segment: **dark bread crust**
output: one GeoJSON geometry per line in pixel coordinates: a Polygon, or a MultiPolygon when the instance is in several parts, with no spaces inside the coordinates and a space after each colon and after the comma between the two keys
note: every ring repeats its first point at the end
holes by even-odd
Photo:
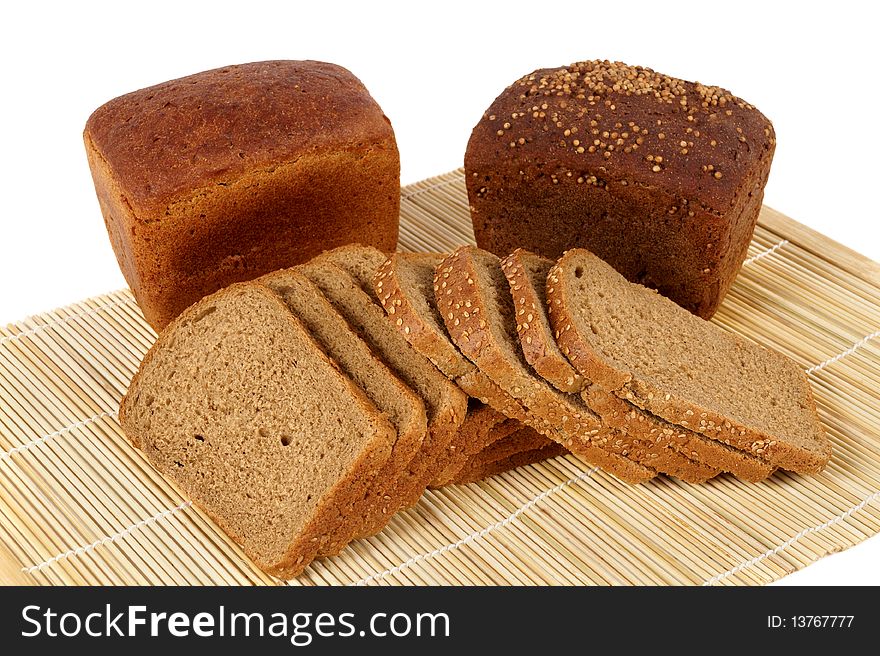
{"type": "MultiPolygon", "coordinates": [[[[774,466],[802,473],[819,473],[827,463],[831,453],[831,445],[825,436],[816,411],[809,382],[804,378],[804,403],[812,415],[812,426],[804,428],[815,432],[816,442],[812,448],[796,445],[701,406],[687,399],[680,398],[654,386],[650,382],[636,378],[628,371],[615,367],[598,354],[574,318],[577,312],[577,303],[573,301],[568,271],[574,272],[581,257],[593,261],[594,255],[582,249],[571,249],[559,259],[548,275],[547,292],[549,315],[557,342],[568,359],[585,377],[638,407],[667,421],[697,432],[774,466]]],[[[723,333],[735,344],[745,344],[744,340],[735,334],[723,333]]]]}
{"type": "Polygon", "coordinates": [[[170,81],[111,100],[93,113],[85,127],[84,140],[98,198],[112,244],[123,273],[150,324],[159,330],[188,305],[221,287],[303,262],[327,248],[358,240],[390,253],[396,247],[399,209],[399,155],[390,123],[359,80],[344,68],[322,62],[272,61],[225,67],[170,81]]]}
{"type": "Polygon", "coordinates": [[[465,355],[499,386],[529,409],[525,423],[558,442],[589,463],[597,465],[626,482],[641,483],[656,475],[653,471],[623,456],[604,449],[596,444],[607,444],[610,433],[579,399],[568,399],[540,378],[524,374],[508,361],[503,351],[495,341],[489,323],[493,320],[487,311],[474,260],[474,247],[464,246],[445,258],[437,267],[435,275],[435,299],[451,338],[465,355]]]}
{"type": "Polygon", "coordinates": [[[121,402],[118,416],[125,435],[132,445],[140,450],[166,475],[175,480],[198,507],[235,541],[241,545],[257,566],[272,575],[288,579],[297,576],[308,566],[333,530],[349,514],[350,509],[384,465],[391,453],[391,445],[397,432],[360,389],[340,371],[334,362],[327,357],[305,328],[287,309],[286,305],[272,292],[261,285],[250,283],[241,283],[232,285],[196,303],[169,324],[145,356],[126,393],[121,402]],[[240,293],[261,295],[278,310],[278,314],[295,332],[298,338],[311,345],[316,355],[325,363],[327,375],[335,376],[351,395],[351,402],[368,417],[374,434],[360,454],[351,464],[347,477],[338,481],[317,504],[315,513],[297,536],[290,536],[291,542],[285,554],[270,563],[244,548],[245,541],[236,528],[223,516],[218,515],[198,491],[183,480],[176,479],[173,470],[164,470],[147,435],[143,435],[130,417],[133,405],[140,402],[140,391],[145,373],[156,354],[171,344],[178,328],[201,316],[204,310],[209,309],[218,297],[235,295],[240,293]]]}
{"type": "Polygon", "coordinates": [[[579,246],[591,249],[631,280],[654,288],[705,319],[714,314],[744,259],[757,218],[775,147],[775,134],[771,123],[758,110],[725,90],[658,75],[649,69],[599,61],[536,71],[513,83],[498,96],[473,130],[465,157],[466,181],[477,245],[503,257],[519,246],[556,260],[566,249],[579,246]]]}

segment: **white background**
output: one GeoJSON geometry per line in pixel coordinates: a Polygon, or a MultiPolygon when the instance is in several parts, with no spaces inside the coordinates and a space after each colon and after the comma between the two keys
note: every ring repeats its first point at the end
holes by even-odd
{"type": "MultiPolygon", "coordinates": [[[[662,2],[399,3],[291,2],[154,2],[146,3],[16,3],[5,6],[0,51],[4,65],[0,103],[2,205],[0,241],[0,323],[124,286],[104,229],[82,145],[81,132],[90,111],[117,95],[176,77],[228,64],[269,59],[321,59],[346,66],[364,81],[393,123],[401,150],[403,184],[459,167],[471,128],[495,96],[510,82],[533,69],[595,58],[615,59],[727,88],[759,107],[774,123],[779,141],[765,198],[767,204],[879,261],[877,192],[880,179],[880,129],[877,112],[877,66],[880,61],[875,22],[861,12],[872,3],[662,2]]],[[[800,584],[880,584],[880,537],[827,559],[783,581],[800,584]]]]}

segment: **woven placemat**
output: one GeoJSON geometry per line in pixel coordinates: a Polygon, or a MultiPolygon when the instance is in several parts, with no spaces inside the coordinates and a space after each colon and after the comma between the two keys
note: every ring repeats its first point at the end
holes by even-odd
{"type": "MultiPolygon", "coordinates": [[[[803,366],[813,383],[820,415],[836,448],[831,463],[819,477],[802,477],[782,472],[751,486],[724,475],[698,487],[661,477],[638,487],[627,486],[569,456],[519,469],[481,483],[427,492],[415,507],[397,515],[380,535],[353,543],[341,555],[313,563],[293,584],[755,584],[767,583],[874,535],[880,527],[880,270],[879,266],[765,207],[742,272],[713,322],[753,340],[777,348],[803,366]]],[[[117,291],[18,322],[0,331],[0,582],[44,584],[279,584],[256,569],[233,543],[126,442],[115,419],[119,400],[154,337],[128,291],[117,291]]],[[[401,244],[403,250],[445,250],[473,240],[462,173],[457,171],[403,188],[401,244]]]]}

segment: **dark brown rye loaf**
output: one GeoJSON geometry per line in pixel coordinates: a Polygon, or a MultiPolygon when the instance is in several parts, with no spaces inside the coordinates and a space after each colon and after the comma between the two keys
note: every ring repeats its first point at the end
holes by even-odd
{"type": "Polygon", "coordinates": [[[584,376],[636,405],[668,421],[693,430],[783,468],[807,474],[821,471],[831,455],[831,446],[818,419],[810,385],[802,368],[780,353],[748,341],[684,311],[679,305],[640,285],[630,283],[597,256],[583,249],[572,249],[561,258],[549,273],[547,291],[551,323],[562,351],[584,376]]]}
{"type": "Polygon", "coordinates": [[[143,361],[121,405],[118,417],[128,439],[165,475],[169,477],[231,537],[259,567],[272,574],[289,579],[304,570],[328,535],[349,516],[353,505],[390,456],[395,430],[363,393],[328,357],[278,297],[260,284],[235,284],[191,306],[164,330],[143,361]]]}
{"type": "Polygon", "coordinates": [[[538,70],[519,79],[499,95],[473,130],[464,159],[467,187],[477,245],[503,256],[520,247],[556,259],[568,248],[585,247],[598,254],[629,279],[655,288],[691,311],[708,318],[715,312],[744,260],[760,208],[776,142],[772,124],[756,108],[723,89],[673,78],[643,67],[605,61],[586,61],[551,69],[538,70]]]}

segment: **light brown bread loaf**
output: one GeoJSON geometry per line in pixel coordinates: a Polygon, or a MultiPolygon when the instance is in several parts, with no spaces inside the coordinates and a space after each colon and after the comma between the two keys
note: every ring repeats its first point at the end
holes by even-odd
{"type": "Polygon", "coordinates": [[[352,507],[389,458],[396,431],[358,387],[342,374],[278,297],[261,285],[238,283],[192,306],[165,330],[147,354],[122,403],[118,417],[126,435],[159,471],[171,479],[236,541],[259,567],[276,576],[292,578],[306,567],[329,534],[350,515],[352,507]]]}
{"type": "Polygon", "coordinates": [[[585,401],[601,418],[604,423],[631,436],[637,444],[650,445],[644,452],[647,457],[662,458],[663,464],[656,462],[652,465],[660,471],[694,482],[711,478],[717,469],[732,472],[744,480],[753,481],[765,478],[775,469],[766,462],[681,427],[674,426],[589,382],[573,368],[556,344],[546,310],[546,280],[553,261],[517,248],[502,264],[517,307],[517,330],[526,360],[549,382],[562,391],[580,392],[585,401]],[[687,463],[666,453],[664,449],[673,449],[686,458],[697,462],[691,468],[691,475],[687,474],[687,463]]]}
{"type": "Polygon", "coordinates": [[[362,339],[353,332],[343,317],[339,315],[316,286],[301,273],[290,268],[257,279],[278,294],[330,358],[362,389],[377,408],[388,417],[397,432],[390,456],[362,497],[355,502],[350,516],[332,534],[318,556],[337,554],[351,539],[374,534],[383,528],[418,483],[410,477],[409,465],[421,448],[427,429],[426,411],[422,400],[377,358],[362,339]]]}
{"type": "Polygon", "coordinates": [[[672,423],[691,429],[782,468],[804,473],[816,473],[826,465],[832,448],[818,419],[809,383],[802,369],[780,353],[745,340],[691,314],[664,297],[640,285],[629,283],[609,265],[585,249],[572,249],[563,256],[549,273],[547,291],[551,323],[560,346],[573,365],[587,378],[636,405],[672,423]]]}
{"type": "Polygon", "coordinates": [[[467,396],[426,358],[413,349],[388,321],[383,310],[360,288],[352,277],[333,263],[323,261],[301,265],[300,270],[319,287],[330,302],[370,347],[408,386],[419,394],[425,404],[428,421],[428,431],[421,450],[411,463],[411,470],[419,484],[403,505],[414,504],[429,483],[443,471],[457,454],[454,448],[454,441],[467,412],[467,396]]]}
{"type": "Polygon", "coordinates": [[[519,247],[556,259],[568,248],[587,247],[611,264],[627,278],[655,288],[689,310],[707,319],[715,312],[744,260],[759,211],[776,143],[773,126],[756,108],[722,88],[677,79],[646,68],[605,61],[587,61],[556,68],[537,70],[516,81],[499,95],[473,130],[465,156],[466,181],[477,245],[503,257],[519,247]]]}
{"type": "Polygon", "coordinates": [[[361,82],[346,69],[329,63],[310,61],[270,61],[223,67],[157,85],[113,99],[90,115],[83,136],[100,206],[118,263],[148,322],[158,330],[191,303],[224,286],[305,261],[328,248],[355,241],[393,252],[397,242],[399,205],[399,156],[391,124],[361,82]]]}
{"type": "Polygon", "coordinates": [[[512,299],[497,256],[465,245],[439,263],[435,273],[435,293],[436,303],[451,338],[461,351],[502,389],[515,398],[529,411],[524,422],[558,442],[589,463],[599,466],[627,482],[638,483],[652,478],[655,474],[653,470],[610,450],[615,448],[612,432],[603,427],[599,419],[577,395],[562,394],[532,372],[519,347],[512,299]]]}

